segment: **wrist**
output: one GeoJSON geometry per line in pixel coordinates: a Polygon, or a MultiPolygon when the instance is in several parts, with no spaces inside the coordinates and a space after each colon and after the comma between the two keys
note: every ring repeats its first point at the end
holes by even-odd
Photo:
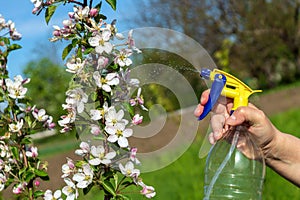
{"type": "Polygon", "coordinates": [[[280,132],[279,130],[275,129],[273,133],[274,133],[271,139],[262,145],[261,146],[263,154],[265,158],[265,161],[267,165],[272,165],[273,162],[275,162],[279,161],[283,159],[282,154],[281,156],[282,151],[280,151],[281,147],[280,147],[283,143],[284,145],[284,133],[280,132]]]}

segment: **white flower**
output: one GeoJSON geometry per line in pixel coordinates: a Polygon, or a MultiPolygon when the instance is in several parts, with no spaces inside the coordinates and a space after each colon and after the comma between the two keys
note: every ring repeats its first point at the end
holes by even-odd
{"type": "Polygon", "coordinates": [[[128,142],[127,137],[130,137],[133,133],[132,129],[125,129],[125,125],[120,123],[114,126],[107,126],[106,125],[105,130],[110,136],[106,139],[110,142],[115,143],[113,142],[118,142],[118,145],[123,148],[128,147],[128,142]]]}
{"type": "Polygon", "coordinates": [[[41,122],[46,121],[49,117],[50,116],[46,115],[46,111],[43,109],[38,110],[38,111],[34,109],[32,113],[32,114],[34,117],[36,119],[41,122]]]}
{"type": "Polygon", "coordinates": [[[26,156],[29,157],[36,158],[38,155],[38,148],[36,147],[32,147],[34,146],[30,147],[30,150],[28,151],[26,151],[26,156]]]}
{"type": "Polygon", "coordinates": [[[64,127],[65,126],[69,124],[74,122],[76,118],[76,113],[75,109],[70,108],[69,110],[68,108],[68,114],[63,116],[61,116],[61,120],[58,121],[58,123],[59,125],[64,127]]]}
{"type": "Polygon", "coordinates": [[[102,163],[102,164],[106,165],[111,163],[111,159],[112,159],[116,156],[116,152],[114,151],[110,151],[112,152],[105,153],[105,150],[103,146],[96,146],[98,147],[92,146],[91,149],[91,154],[94,158],[88,161],[92,165],[98,165],[102,163]]]}
{"type": "Polygon", "coordinates": [[[23,119],[20,120],[22,121],[17,121],[17,123],[15,123],[9,124],[9,131],[14,132],[19,132],[23,126],[23,119]]]}
{"type": "Polygon", "coordinates": [[[90,116],[92,120],[98,120],[102,119],[107,112],[109,108],[108,105],[108,104],[109,103],[105,102],[102,107],[101,109],[91,109],[90,112],[90,116]]]}
{"type": "Polygon", "coordinates": [[[124,111],[123,110],[119,110],[117,113],[116,110],[114,106],[113,106],[109,108],[105,116],[105,120],[106,120],[105,122],[106,126],[114,126],[120,123],[126,125],[128,124],[128,120],[124,119],[123,120],[124,115],[124,111]]]}
{"type": "Polygon", "coordinates": [[[30,79],[27,79],[23,80],[23,78],[19,75],[18,75],[14,77],[14,81],[13,81],[10,79],[9,78],[5,79],[5,81],[7,88],[8,93],[9,91],[9,96],[12,98],[16,99],[20,99],[24,98],[27,91],[27,88],[25,88],[22,86],[30,81],[30,79]]]}
{"type": "Polygon", "coordinates": [[[149,198],[153,198],[156,194],[154,187],[150,186],[148,186],[144,184],[142,187],[144,188],[140,191],[141,193],[141,194],[145,195],[145,197],[149,198]]]}
{"type": "Polygon", "coordinates": [[[91,46],[95,47],[95,51],[100,54],[102,54],[104,52],[108,53],[108,54],[112,52],[113,46],[109,41],[111,35],[111,31],[108,29],[103,29],[101,34],[95,35],[97,36],[91,37],[88,40],[88,41],[91,46]]]}
{"type": "Polygon", "coordinates": [[[85,188],[90,184],[92,183],[93,177],[93,172],[90,166],[91,165],[85,164],[82,167],[82,172],[77,173],[73,176],[73,180],[77,182],[76,186],[79,188],[85,188]]]}
{"type": "Polygon", "coordinates": [[[1,172],[0,175],[0,191],[1,191],[5,188],[5,184],[7,180],[6,176],[1,172]]]}
{"type": "Polygon", "coordinates": [[[36,7],[40,7],[42,4],[42,0],[31,0],[31,1],[34,5],[36,7]]]}
{"type": "Polygon", "coordinates": [[[85,64],[85,62],[82,62],[80,58],[76,58],[76,61],[72,60],[71,61],[66,63],[66,67],[68,68],[65,70],[71,73],[75,73],[76,74],[81,72],[85,64]]]}
{"type": "Polygon", "coordinates": [[[9,158],[11,155],[9,148],[5,143],[4,141],[0,141],[0,157],[2,158],[6,158],[4,157],[9,158]]]}
{"type": "Polygon", "coordinates": [[[78,198],[78,191],[75,185],[72,181],[71,179],[67,178],[64,179],[64,180],[67,185],[63,187],[62,192],[67,196],[66,200],[73,200],[78,198]]]}
{"type": "Polygon", "coordinates": [[[83,9],[75,6],[73,7],[74,15],[75,19],[77,20],[81,20],[88,17],[89,13],[90,10],[88,6],[84,7],[83,9]]]}
{"type": "Polygon", "coordinates": [[[80,155],[78,156],[83,156],[87,155],[90,151],[90,147],[88,143],[86,142],[81,142],[80,145],[80,149],[75,150],[75,154],[80,155]]]}
{"type": "Polygon", "coordinates": [[[129,177],[136,177],[140,175],[140,170],[134,168],[134,164],[130,161],[126,163],[124,167],[120,162],[119,167],[119,168],[122,174],[129,177]]]}
{"type": "Polygon", "coordinates": [[[74,106],[78,108],[77,109],[78,113],[82,113],[84,109],[84,104],[87,103],[88,99],[88,95],[80,88],[74,88],[76,89],[68,90],[66,93],[67,96],[66,103],[74,106]]]}
{"type": "Polygon", "coordinates": [[[132,52],[132,50],[130,49],[122,49],[115,59],[115,63],[119,64],[120,67],[129,66],[132,64],[132,60],[128,57],[131,56],[132,52]]]}
{"type": "Polygon", "coordinates": [[[60,177],[65,178],[68,176],[73,172],[74,172],[75,168],[75,166],[73,160],[72,160],[68,158],[67,159],[67,163],[62,165],[62,169],[63,175],[60,177]]]}
{"type": "Polygon", "coordinates": [[[54,195],[52,191],[48,189],[48,190],[45,191],[44,196],[44,200],[62,200],[61,195],[61,190],[56,190],[54,193],[54,195]]]}
{"type": "Polygon", "coordinates": [[[104,77],[101,76],[98,70],[93,73],[93,77],[97,86],[107,92],[111,92],[111,86],[120,84],[119,83],[119,79],[117,77],[117,73],[109,73],[104,77]]]}

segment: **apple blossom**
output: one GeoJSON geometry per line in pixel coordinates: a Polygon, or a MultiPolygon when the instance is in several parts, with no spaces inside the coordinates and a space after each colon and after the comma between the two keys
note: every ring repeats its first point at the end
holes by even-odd
{"type": "Polygon", "coordinates": [[[134,168],[134,164],[130,161],[126,163],[124,167],[120,162],[119,167],[119,168],[122,174],[126,176],[133,177],[133,176],[138,177],[140,174],[140,170],[134,168]]]}
{"type": "Polygon", "coordinates": [[[116,55],[114,62],[115,60],[115,64],[116,62],[120,67],[129,66],[132,64],[132,60],[128,57],[131,56],[132,52],[132,50],[130,49],[122,49],[117,56],[116,55]]]}
{"type": "Polygon", "coordinates": [[[90,153],[90,145],[86,142],[81,142],[80,145],[80,149],[75,150],[75,154],[79,155],[80,156],[84,156],[90,153]]]}
{"type": "Polygon", "coordinates": [[[104,147],[99,145],[99,146],[96,147],[94,146],[91,147],[91,151],[92,159],[89,160],[89,163],[92,165],[97,165],[102,164],[106,165],[111,163],[111,159],[112,159],[116,156],[116,152],[115,151],[111,151],[107,153],[105,151],[104,147]]]}
{"type": "Polygon", "coordinates": [[[72,181],[71,179],[67,178],[64,179],[64,180],[67,185],[63,187],[62,192],[67,196],[66,200],[72,200],[77,199],[79,194],[78,195],[78,190],[75,185],[72,181]]]}
{"type": "Polygon", "coordinates": [[[77,182],[76,186],[79,188],[86,188],[88,185],[92,183],[94,174],[93,173],[93,172],[89,164],[84,164],[82,167],[82,172],[77,173],[73,176],[73,180],[77,182]]]}
{"type": "Polygon", "coordinates": [[[46,121],[49,117],[50,116],[46,115],[46,113],[45,109],[41,109],[39,110],[33,110],[32,114],[34,117],[36,119],[41,122],[42,122],[46,121]]]}
{"type": "Polygon", "coordinates": [[[107,139],[108,141],[113,143],[116,142],[117,142],[119,146],[123,148],[128,147],[128,142],[127,138],[131,136],[133,133],[132,129],[126,129],[124,124],[119,123],[114,126],[107,126],[106,125],[105,130],[109,135],[109,136],[107,139]]]}
{"type": "Polygon", "coordinates": [[[108,29],[103,29],[101,33],[98,34],[93,37],[89,38],[88,41],[91,46],[95,47],[95,49],[96,53],[101,54],[103,54],[103,52],[110,53],[112,52],[113,46],[109,41],[111,35],[111,31],[108,29]]]}
{"type": "Polygon", "coordinates": [[[5,188],[5,184],[7,180],[6,176],[1,172],[0,173],[0,191],[1,191],[5,188]]]}
{"type": "Polygon", "coordinates": [[[54,195],[52,191],[48,189],[48,190],[45,191],[44,196],[44,200],[62,200],[61,195],[62,194],[61,190],[56,190],[54,193],[54,195]]]}
{"type": "Polygon", "coordinates": [[[124,119],[123,120],[124,115],[124,111],[122,109],[117,112],[114,106],[113,106],[111,107],[110,107],[105,115],[105,121],[106,119],[105,124],[107,126],[114,126],[120,123],[126,125],[128,124],[128,120],[124,119]]]}
{"type": "Polygon", "coordinates": [[[16,133],[14,132],[19,132],[23,126],[23,119],[20,119],[22,120],[15,122],[17,123],[13,123],[9,124],[9,131],[13,132],[16,133]]]}
{"type": "Polygon", "coordinates": [[[117,77],[117,73],[109,73],[104,77],[101,76],[98,70],[93,73],[93,77],[97,86],[107,92],[111,92],[112,89],[111,86],[118,85],[119,83],[119,79],[117,77]]]}
{"type": "Polygon", "coordinates": [[[36,158],[38,155],[38,148],[33,146],[31,147],[30,147],[29,151],[26,151],[26,156],[29,157],[36,158]]]}
{"type": "Polygon", "coordinates": [[[82,62],[80,58],[78,58],[74,60],[72,59],[71,61],[67,62],[66,67],[67,67],[66,71],[72,73],[76,73],[74,74],[81,72],[85,64],[85,61],[82,62]]]}

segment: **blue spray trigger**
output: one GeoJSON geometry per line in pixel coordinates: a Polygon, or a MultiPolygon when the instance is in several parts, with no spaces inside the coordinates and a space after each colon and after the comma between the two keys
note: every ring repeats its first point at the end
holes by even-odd
{"type": "Polygon", "coordinates": [[[222,74],[216,74],[213,81],[209,96],[208,102],[205,104],[204,109],[201,115],[199,116],[198,120],[200,120],[204,119],[211,110],[217,101],[226,83],[226,76],[222,74]]]}

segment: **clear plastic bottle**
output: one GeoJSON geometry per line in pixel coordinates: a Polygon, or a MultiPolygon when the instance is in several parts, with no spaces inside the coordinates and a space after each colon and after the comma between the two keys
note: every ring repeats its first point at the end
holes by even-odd
{"type": "Polygon", "coordinates": [[[246,128],[242,126],[234,127],[220,140],[212,147],[206,161],[204,187],[204,199],[207,200],[221,199],[256,200],[262,198],[262,192],[265,173],[265,163],[263,155],[260,148],[258,148],[251,138],[251,134],[247,132],[246,128]]]}

